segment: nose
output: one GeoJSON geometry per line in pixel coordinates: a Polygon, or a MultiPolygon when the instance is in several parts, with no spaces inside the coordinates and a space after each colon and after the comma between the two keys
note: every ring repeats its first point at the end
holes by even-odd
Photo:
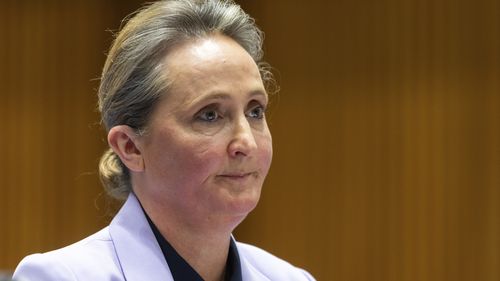
{"type": "Polygon", "coordinates": [[[251,155],[253,151],[257,149],[257,145],[256,140],[251,127],[246,117],[244,116],[235,121],[232,137],[230,142],[228,146],[228,152],[230,156],[234,157],[243,156],[247,156],[251,155]]]}

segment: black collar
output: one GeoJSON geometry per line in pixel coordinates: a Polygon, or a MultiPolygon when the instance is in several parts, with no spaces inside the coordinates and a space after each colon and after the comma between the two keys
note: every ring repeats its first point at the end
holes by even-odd
{"type": "MultiPolygon", "coordinates": [[[[204,281],[202,277],[185,261],[162,235],[146,213],[144,212],[150,226],[157,240],[163,254],[166,260],[173,277],[174,281],[204,281]]],[[[237,248],[234,240],[230,238],[230,242],[224,281],[242,281],[241,265],[237,248]]]]}

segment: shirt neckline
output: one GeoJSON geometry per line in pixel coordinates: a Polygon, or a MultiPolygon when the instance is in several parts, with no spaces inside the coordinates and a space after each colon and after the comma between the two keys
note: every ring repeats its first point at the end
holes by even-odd
{"type": "MultiPolygon", "coordinates": [[[[183,281],[187,280],[192,281],[204,281],[202,277],[196,271],[175,249],[159,231],[156,226],[151,220],[145,211],[143,210],[149,224],[159,245],[161,250],[170,270],[174,280],[177,281],[183,281]]],[[[242,281],[241,263],[240,260],[239,255],[235,241],[231,237],[229,246],[228,257],[226,263],[226,267],[224,281],[242,281]]]]}

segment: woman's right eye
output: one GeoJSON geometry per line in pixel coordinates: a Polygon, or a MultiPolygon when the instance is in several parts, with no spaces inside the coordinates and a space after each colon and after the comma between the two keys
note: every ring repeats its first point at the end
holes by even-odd
{"type": "Polygon", "coordinates": [[[196,119],[201,121],[210,122],[214,122],[221,118],[221,117],[217,111],[212,109],[208,109],[210,110],[203,110],[196,115],[196,119]]]}

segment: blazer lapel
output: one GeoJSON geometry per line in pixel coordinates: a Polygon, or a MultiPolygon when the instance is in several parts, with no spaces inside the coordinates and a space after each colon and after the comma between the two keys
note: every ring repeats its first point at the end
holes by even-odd
{"type": "Polygon", "coordinates": [[[149,225],[141,207],[135,195],[131,193],[127,200],[111,223],[109,228],[110,234],[114,244],[116,252],[125,280],[132,281],[141,281],[145,280],[152,281],[173,281],[173,278],[163,255],[155,237],[149,225]]]}
{"type": "MultiPolygon", "coordinates": [[[[271,281],[269,278],[262,273],[256,268],[254,266],[246,257],[243,251],[238,250],[239,254],[240,261],[242,273],[242,280],[247,281],[245,280],[253,281],[257,280],[262,281],[271,281]]],[[[231,238],[234,239],[234,237],[231,238]]],[[[259,257],[254,257],[257,258],[259,257]]]]}

